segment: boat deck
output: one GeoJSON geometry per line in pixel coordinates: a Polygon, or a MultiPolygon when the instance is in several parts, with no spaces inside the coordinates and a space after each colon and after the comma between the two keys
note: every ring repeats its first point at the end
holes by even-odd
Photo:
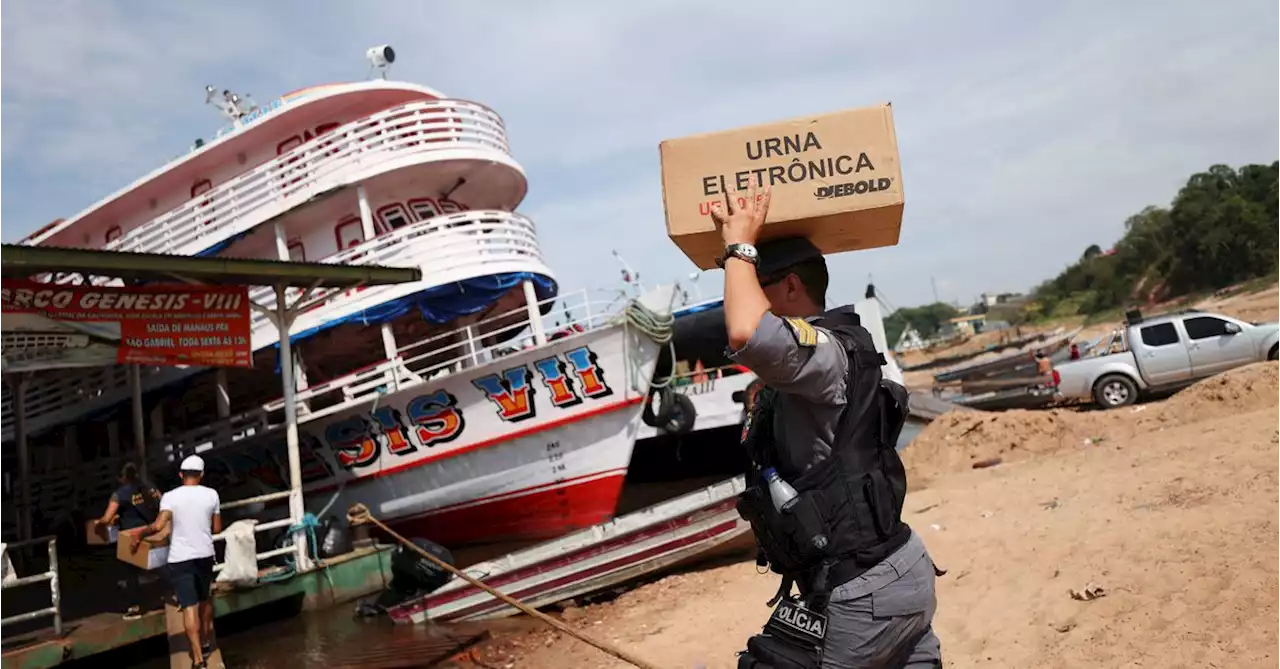
{"type": "MultiPolygon", "coordinates": [[[[390,577],[390,545],[355,549],[350,553],[327,560],[325,565],[280,581],[262,583],[248,588],[215,590],[215,616],[222,617],[259,606],[292,598],[300,598],[303,610],[319,609],[366,595],[383,588],[390,577]]],[[[119,613],[98,613],[64,622],[63,636],[56,638],[50,628],[6,638],[1,661],[3,669],[42,669],[93,656],[166,634],[164,609],[156,609],[135,620],[124,620],[119,613]]]]}

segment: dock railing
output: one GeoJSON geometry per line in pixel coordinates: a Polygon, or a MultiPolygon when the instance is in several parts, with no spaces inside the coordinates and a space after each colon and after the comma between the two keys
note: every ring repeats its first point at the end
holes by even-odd
{"type": "MultiPolygon", "coordinates": [[[[274,501],[288,499],[290,491],[284,490],[220,504],[220,511],[256,504],[263,504],[274,501]]],[[[286,528],[292,525],[292,519],[286,516],[280,519],[255,523],[253,528],[255,534],[281,528],[286,528]]],[[[291,543],[283,547],[256,553],[256,560],[260,563],[273,557],[289,554],[295,551],[291,543]]],[[[225,527],[223,532],[213,536],[215,541],[225,541],[225,527]]],[[[215,564],[214,572],[221,572],[225,565],[225,561],[215,564]]]]}
{"type": "Polygon", "coordinates": [[[60,588],[59,584],[56,539],[54,535],[5,544],[5,553],[9,553],[12,549],[38,545],[42,543],[47,544],[49,568],[42,573],[0,582],[0,588],[5,590],[48,581],[51,595],[51,605],[45,608],[16,615],[0,618],[0,627],[49,616],[53,616],[55,635],[62,636],[62,620],[60,608],[60,588]]]}

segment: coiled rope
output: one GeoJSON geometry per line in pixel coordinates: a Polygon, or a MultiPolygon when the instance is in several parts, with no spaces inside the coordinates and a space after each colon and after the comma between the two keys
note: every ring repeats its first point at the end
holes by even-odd
{"type": "MultiPolygon", "coordinates": [[[[637,299],[630,299],[621,314],[612,319],[612,324],[625,323],[632,326],[635,330],[651,339],[660,346],[667,345],[672,363],[672,370],[663,381],[652,381],[649,388],[664,388],[675,378],[674,364],[676,359],[674,341],[674,327],[675,317],[673,313],[661,314],[647,307],[637,299]]],[[[628,360],[631,368],[632,388],[638,391],[642,389],[637,385],[644,376],[642,365],[636,350],[639,346],[634,346],[628,360]]]]}
{"type": "MultiPolygon", "coordinates": [[[[293,538],[297,532],[305,531],[307,536],[307,546],[309,555],[316,565],[323,568],[332,588],[332,577],[329,572],[327,563],[319,557],[319,548],[315,529],[321,525],[316,516],[310,513],[305,513],[300,523],[289,526],[286,532],[281,535],[281,540],[276,542],[278,548],[294,544],[293,538]]],[[[292,553],[281,555],[286,563],[280,571],[259,576],[258,582],[262,583],[277,582],[288,580],[298,573],[296,559],[292,553]]]]}

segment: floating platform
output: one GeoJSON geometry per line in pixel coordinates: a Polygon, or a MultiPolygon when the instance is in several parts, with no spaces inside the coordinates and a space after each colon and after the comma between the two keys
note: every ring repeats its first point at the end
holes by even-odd
{"type": "MultiPolygon", "coordinates": [[[[324,565],[282,580],[262,583],[245,588],[215,590],[215,618],[249,610],[260,605],[300,597],[303,611],[323,609],[374,593],[384,588],[390,579],[390,553],[392,546],[383,545],[356,549],[350,553],[325,560],[324,565]]],[[[86,658],[158,636],[167,635],[164,610],[154,610],[135,620],[124,620],[119,613],[102,613],[83,618],[65,621],[62,638],[56,637],[51,628],[6,639],[0,661],[1,669],[43,669],[86,658]]]]}

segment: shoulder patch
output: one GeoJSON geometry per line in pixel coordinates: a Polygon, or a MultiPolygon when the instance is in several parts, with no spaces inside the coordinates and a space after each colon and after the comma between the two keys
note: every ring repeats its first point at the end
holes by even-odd
{"type": "Polygon", "coordinates": [[[819,342],[819,334],[812,324],[801,318],[788,317],[783,320],[796,338],[798,343],[802,347],[815,347],[819,342]]]}

